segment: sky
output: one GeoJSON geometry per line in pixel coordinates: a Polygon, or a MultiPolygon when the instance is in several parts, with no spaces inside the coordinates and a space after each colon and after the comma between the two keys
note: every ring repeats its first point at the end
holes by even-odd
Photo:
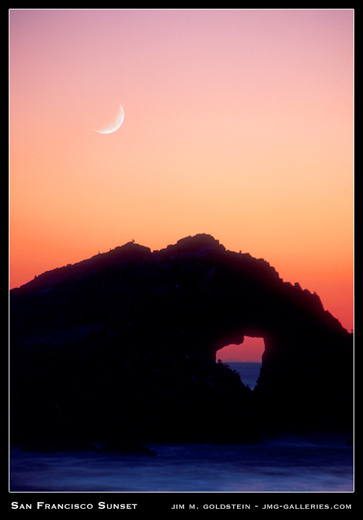
{"type": "MultiPolygon", "coordinates": [[[[323,304],[349,331],[353,328],[354,165],[353,161],[354,61],[354,10],[263,10],[161,10],[13,10],[9,10],[9,288],[20,286],[43,272],[105,252],[132,240],[155,251],[197,232],[211,234],[229,250],[247,252],[270,263],[284,281],[298,282],[302,288],[317,292],[323,304]],[[125,111],[124,123],[115,133],[105,135],[94,132],[114,119],[121,103],[125,111]]],[[[257,351],[246,344],[238,349],[252,361],[257,351]]]]}

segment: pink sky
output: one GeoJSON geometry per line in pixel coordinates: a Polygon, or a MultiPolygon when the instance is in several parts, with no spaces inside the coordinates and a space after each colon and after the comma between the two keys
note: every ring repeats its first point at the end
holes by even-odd
{"type": "Polygon", "coordinates": [[[10,287],[22,285],[43,271],[79,261],[132,240],[156,250],[187,236],[202,232],[211,234],[229,249],[265,258],[284,279],[320,294],[323,304],[349,330],[353,324],[353,10],[10,10],[10,287]],[[122,102],[126,117],[119,131],[103,136],[93,131],[111,120],[122,102]]]}

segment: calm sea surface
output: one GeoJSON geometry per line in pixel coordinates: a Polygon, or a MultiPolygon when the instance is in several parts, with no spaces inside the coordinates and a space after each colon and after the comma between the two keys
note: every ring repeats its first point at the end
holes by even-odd
{"type": "Polygon", "coordinates": [[[227,364],[232,370],[234,370],[238,372],[243,383],[248,386],[252,389],[256,386],[256,382],[259,376],[261,366],[261,362],[227,362],[223,364],[227,364]]]}
{"type": "MultiPolygon", "coordinates": [[[[349,492],[353,491],[353,449],[348,435],[320,433],[311,434],[281,435],[262,439],[260,443],[249,445],[175,444],[149,445],[158,455],[154,457],[140,455],[134,456],[84,451],[56,453],[28,453],[11,449],[10,462],[10,491],[44,491],[161,492],[167,491],[188,492],[312,492],[349,492]]],[[[259,373],[260,363],[228,363],[231,368],[240,371],[242,381],[253,389],[259,373]]]]}

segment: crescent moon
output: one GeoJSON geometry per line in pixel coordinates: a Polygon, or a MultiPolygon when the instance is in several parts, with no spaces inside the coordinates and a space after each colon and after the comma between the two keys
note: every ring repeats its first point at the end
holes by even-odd
{"type": "Polygon", "coordinates": [[[94,130],[97,132],[103,134],[109,134],[114,132],[119,129],[122,124],[124,120],[124,110],[122,105],[120,103],[120,108],[114,120],[102,128],[98,130],[94,130]]]}

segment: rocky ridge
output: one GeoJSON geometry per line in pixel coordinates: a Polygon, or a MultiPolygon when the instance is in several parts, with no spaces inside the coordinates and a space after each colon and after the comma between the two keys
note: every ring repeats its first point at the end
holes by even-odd
{"type": "Polygon", "coordinates": [[[201,234],[183,239],[158,252],[132,242],[84,261],[47,272],[10,293],[11,440],[14,445],[47,447],[59,449],[98,443],[115,446],[131,442],[166,441],[218,442],[255,441],[260,432],[293,429],[352,429],[352,372],[353,338],[323,306],[319,296],[282,280],[275,269],[262,259],[256,259],[248,254],[229,251],[210,235],[201,234]],[[254,392],[246,387],[237,374],[216,360],[217,351],[231,343],[242,343],[245,335],[264,338],[265,346],[260,377],[254,392]]]}

